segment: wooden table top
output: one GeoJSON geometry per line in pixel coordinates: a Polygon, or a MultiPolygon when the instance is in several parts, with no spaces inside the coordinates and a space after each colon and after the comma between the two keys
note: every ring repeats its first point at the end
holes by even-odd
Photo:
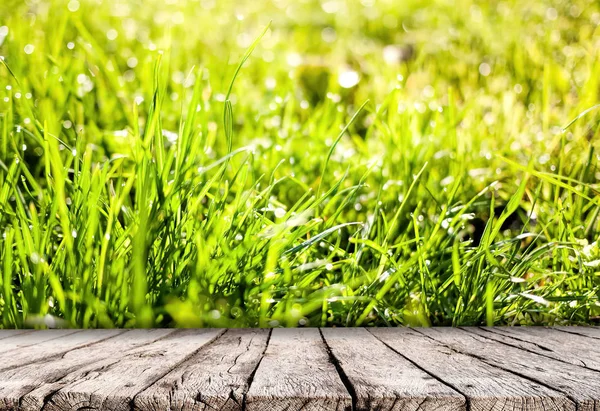
{"type": "Polygon", "coordinates": [[[515,327],[511,328],[370,328],[233,329],[65,330],[0,330],[0,409],[35,410],[379,410],[493,411],[536,410],[600,410],[600,327],[515,327]]]}

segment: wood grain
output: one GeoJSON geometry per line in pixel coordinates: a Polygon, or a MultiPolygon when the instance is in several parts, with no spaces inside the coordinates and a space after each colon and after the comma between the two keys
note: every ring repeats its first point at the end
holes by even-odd
{"type": "Polygon", "coordinates": [[[481,335],[500,342],[524,349],[531,352],[536,353],[568,363],[600,371],[600,345],[596,340],[582,336],[560,332],[548,328],[540,327],[497,327],[489,328],[485,327],[472,331],[481,335]]]}
{"type": "Polygon", "coordinates": [[[31,411],[84,410],[240,410],[348,410],[525,411],[600,411],[600,371],[592,370],[598,360],[597,328],[578,328],[460,329],[338,329],[212,330],[102,330],[0,331],[0,409],[31,411]]]}
{"type": "Polygon", "coordinates": [[[218,339],[216,343],[206,347],[148,388],[136,396],[134,401],[135,409],[146,411],[154,410],[158,411],[167,410],[242,410],[244,396],[248,389],[251,377],[262,357],[267,346],[270,331],[263,329],[229,330],[218,339]]]}
{"type": "Polygon", "coordinates": [[[303,410],[352,410],[352,398],[341,379],[334,365],[331,361],[325,345],[318,329],[311,328],[305,329],[273,329],[268,348],[257,370],[249,390],[246,400],[246,410],[250,411],[303,410]]]}
{"type": "Polygon", "coordinates": [[[592,338],[600,339],[600,327],[594,326],[595,327],[587,326],[557,326],[550,329],[552,329],[571,334],[576,334],[586,336],[592,338]]]}
{"type": "Polygon", "coordinates": [[[466,410],[466,401],[465,397],[447,385],[442,383],[390,349],[366,330],[361,328],[322,329],[322,333],[330,350],[337,360],[352,386],[356,396],[356,410],[403,410],[407,411],[426,410],[466,410]]]}
{"type": "Polygon", "coordinates": [[[0,341],[0,371],[12,368],[46,360],[55,357],[60,356],[73,349],[95,343],[117,335],[123,332],[123,330],[97,330],[93,332],[88,332],[73,330],[41,330],[34,332],[14,336],[0,341]]]}
{"type": "Polygon", "coordinates": [[[201,330],[179,330],[164,338],[147,345],[131,350],[121,357],[108,359],[83,368],[62,378],[57,384],[61,387],[58,391],[47,398],[43,410],[71,410],[75,409],[98,410],[129,410],[131,402],[136,394],[145,389],[206,345],[216,339],[224,331],[211,329],[201,330]]]}
{"type": "Polygon", "coordinates": [[[579,410],[588,411],[593,411],[600,408],[600,373],[573,365],[564,363],[536,354],[524,351],[518,348],[498,343],[471,332],[472,328],[458,329],[449,329],[430,328],[417,330],[436,341],[456,350],[476,357],[485,362],[495,366],[539,382],[565,394],[576,401],[579,410]]]}
{"type": "MultiPolygon", "coordinates": [[[[41,410],[45,399],[65,385],[61,380],[68,375],[100,361],[110,361],[117,360],[128,353],[131,349],[149,344],[174,332],[174,330],[156,330],[135,330],[127,331],[103,341],[70,351],[63,355],[40,363],[27,365],[0,372],[0,402],[9,408],[21,403],[21,410],[41,410]]],[[[88,333],[95,334],[99,331],[86,331],[88,333]]]]}
{"type": "Polygon", "coordinates": [[[6,353],[10,351],[27,347],[48,341],[68,335],[82,332],[79,330],[64,330],[41,330],[34,332],[29,332],[25,333],[19,330],[2,330],[2,339],[0,339],[0,349],[2,350],[0,354],[6,353]]]}
{"type": "Polygon", "coordinates": [[[32,332],[32,330],[15,330],[12,329],[8,330],[0,330],[0,340],[6,339],[17,335],[21,335],[27,333],[32,332]]]}
{"type": "Polygon", "coordinates": [[[575,410],[575,404],[564,395],[532,381],[488,364],[471,356],[463,354],[437,343],[410,329],[372,329],[371,332],[385,343],[429,373],[450,385],[458,391],[467,396],[471,411],[504,410],[502,409],[535,411],[564,410],[575,410]]]}

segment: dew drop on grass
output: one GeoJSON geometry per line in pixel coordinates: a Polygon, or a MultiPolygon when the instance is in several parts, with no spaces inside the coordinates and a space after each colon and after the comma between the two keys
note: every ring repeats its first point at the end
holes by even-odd
{"type": "Polygon", "coordinates": [[[265,87],[269,90],[274,90],[277,84],[276,80],[274,78],[270,77],[265,80],[265,87]]]}
{"type": "Polygon", "coordinates": [[[286,212],[283,208],[279,207],[275,209],[274,212],[276,218],[283,218],[285,216],[286,212]]]}
{"type": "Polygon", "coordinates": [[[237,235],[236,233],[235,240],[238,241],[242,241],[244,237],[243,236],[242,234],[238,233],[237,235]]]}
{"type": "Polygon", "coordinates": [[[557,19],[558,15],[558,13],[556,9],[554,8],[548,8],[546,11],[546,18],[551,21],[553,21],[557,19]]]}
{"type": "Polygon", "coordinates": [[[78,11],[80,7],[80,5],[79,1],[75,0],[71,0],[68,4],[67,6],[69,11],[74,12],[78,11]]]}
{"type": "Polygon", "coordinates": [[[491,73],[491,66],[487,63],[483,62],[485,63],[481,63],[479,67],[479,72],[482,76],[486,77],[490,75],[491,73]]]}
{"type": "Polygon", "coordinates": [[[109,29],[106,34],[107,39],[111,41],[115,40],[118,36],[118,32],[114,29],[109,29]]]}
{"type": "Polygon", "coordinates": [[[71,233],[71,234],[73,238],[77,238],[78,233],[77,232],[77,231],[73,229],[71,233]]]}
{"type": "Polygon", "coordinates": [[[30,256],[30,259],[33,264],[38,264],[42,261],[41,257],[37,252],[33,252],[30,256]]]}
{"type": "Polygon", "coordinates": [[[327,264],[326,264],[325,268],[327,269],[325,270],[332,271],[334,267],[333,268],[333,264],[329,263],[327,264]]]}
{"type": "Polygon", "coordinates": [[[338,80],[339,85],[344,88],[351,88],[355,86],[359,83],[360,79],[360,78],[359,74],[355,71],[351,70],[348,70],[341,73],[340,74],[338,80]]]}
{"type": "Polygon", "coordinates": [[[221,313],[217,310],[212,310],[210,313],[210,317],[215,320],[220,318],[221,317],[221,313]]]}
{"type": "Polygon", "coordinates": [[[24,48],[24,52],[28,55],[32,54],[34,51],[35,47],[33,45],[29,44],[27,44],[24,48]]]}

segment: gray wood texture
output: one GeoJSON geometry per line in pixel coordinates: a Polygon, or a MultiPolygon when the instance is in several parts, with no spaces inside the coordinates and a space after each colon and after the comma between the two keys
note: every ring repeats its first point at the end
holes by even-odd
{"type": "Polygon", "coordinates": [[[249,387],[249,383],[266,349],[270,331],[263,329],[254,330],[229,330],[219,338],[218,342],[209,346],[202,350],[139,394],[135,397],[135,409],[147,411],[152,410],[228,410],[242,410],[244,397],[249,387]]]}
{"type": "Polygon", "coordinates": [[[371,410],[371,409],[415,411],[419,409],[438,410],[466,410],[466,401],[464,396],[417,367],[403,357],[392,351],[365,329],[359,328],[337,329],[322,329],[322,333],[329,348],[336,359],[339,363],[355,394],[357,409],[371,410]]]}
{"type": "Polygon", "coordinates": [[[23,335],[16,335],[6,339],[0,340],[0,371],[44,360],[62,355],[73,349],[85,346],[114,336],[123,332],[123,330],[98,330],[94,333],[89,332],[69,330],[48,330],[46,331],[27,333],[23,335]]]}
{"type": "Polygon", "coordinates": [[[592,338],[600,339],[600,327],[596,327],[574,326],[556,326],[551,329],[557,330],[571,334],[574,334],[586,336],[592,338]]]}
{"type": "Polygon", "coordinates": [[[549,328],[539,327],[497,327],[489,328],[485,327],[473,331],[498,341],[508,344],[564,362],[600,371],[600,344],[594,339],[583,336],[561,332],[557,332],[549,328]]]}
{"type": "Polygon", "coordinates": [[[47,411],[82,410],[194,411],[231,410],[265,411],[286,410],[507,411],[600,411],[600,371],[595,369],[599,361],[600,328],[584,327],[522,328],[499,328],[487,329],[474,327],[455,329],[414,329],[400,328],[378,329],[306,329],[100,330],[0,331],[0,410],[47,411]]]}
{"type": "Polygon", "coordinates": [[[145,389],[195,353],[205,345],[216,339],[224,331],[211,329],[202,330],[180,330],[164,338],[142,347],[131,350],[121,357],[108,359],[83,368],[62,378],[60,382],[62,386],[58,391],[47,398],[43,410],[103,409],[112,410],[130,410],[130,404],[136,394],[145,389]]]}
{"type": "Polygon", "coordinates": [[[352,398],[345,386],[329,356],[328,352],[318,329],[312,328],[304,329],[274,329],[266,352],[258,368],[251,385],[246,400],[246,410],[250,411],[261,410],[267,411],[286,410],[350,410],[352,406],[352,398]]]}
{"type": "Polygon", "coordinates": [[[0,330],[0,340],[1,340],[12,337],[18,335],[20,335],[31,332],[33,330],[16,330],[10,329],[12,330],[0,330]]]}
{"type": "Polygon", "coordinates": [[[84,347],[72,350],[61,356],[41,363],[36,363],[0,372],[0,397],[6,403],[21,404],[21,410],[38,410],[43,407],[45,399],[63,387],[65,383],[63,379],[71,374],[75,374],[90,365],[100,362],[106,363],[107,357],[112,361],[118,360],[128,353],[131,349],[151,343],[172,334],[175,330],[132,330],[84,347]]]}
{"type": "Polygon", "coordinates": [[[386,344],[404,356],[429,373],[444,381],[467,397],[471,411],[504,410],[502,409],[539,411],[560,410],[576,410],[575,404],[563,394],[525,378],[490,365],[471,356],[463,354],[439,344],[417,332],[409,329],[372,329],[371,332],[386,344]]]}
{"type": "Polygon", "coordinates": [[[600,408],[600,373],[545,357],[541,355],[527,352],[520,349],[491,340],[472,332],[473,328],[455,329],[445,329],[430,328],[417,330],[421,333],[450,348],[475,357],[493,366],[515,373],[559,391],[576,401],[578,410],[587,411],[593,411],[600,408]]]}

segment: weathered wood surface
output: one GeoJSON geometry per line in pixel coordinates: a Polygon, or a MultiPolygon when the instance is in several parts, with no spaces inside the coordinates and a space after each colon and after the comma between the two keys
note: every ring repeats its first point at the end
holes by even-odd
{"type": "Polygon", "coordinates": [[[526,409],[543,411],[554,410],[575,410],[575,404],[563,394],[543,386],[538,383],[499,368],[490,365],[470,355],[466,355],[428,339],[416,331],[408,329],[375,329],[370,331],[391,348],[420,366],[427,372],[447,383],[468,397],[471,410],[478,410],[526,409]]]}
{"type": "Polygon", "coordinates": [[[0,331],[0,410],[249,410],[306,410],[507,411],[600,410],[600,371],[595,368],[600,362],[600,328],[574,327],[551,328],[373,329],[341,329],[151,330],[100,330],[0,331]]]}
{"type": "Polygon", "coordinates": [[[254,330],[229,330],[219,338],[218,344],[212,344],[192,357],[154,384],[136,396],[135,401],[136,408],[143,411],[172,409],[179,410],[208,410],[241,409],[245,394],[248,389],[250,380],[266,349],[270,331],[263,329],[254,330]]]}
{"type": "Polygon", "coordinates": [[[44,409],[57,411],[62,410],[85,409],[129,410],[135,395],[168,373],[174,368],[221,334],[221,330],[181,330],[155,342],[129,351],[123,356],[109,358],[93,364],[75,372],[61,379],[61,387],[58,391],[46,398],[44,409]]]}
{"type": "Polygon", "coordinates": [[[17,335],[4,339],[0,340],[0,371],[23,365],[32,363],[62,355],[73,349],[95,343],[119,334],[123,332],[122,330],[98,330],[95,332],[87,332],[67,330],[50,330],[43,332],[34,332],[21,335],[17,335]]]}
{"type": "Polygon", "coordinates": [[[124,356],[132,349],[140,346],[144,346],[172,334],[175,330],[160,330],[135,330],[127,331],[118,335],[95,344],[73,350],[58,358],[17,368],[0,373],[0,384],[1,394],[5,391],[11,392],[15,403],[21,398],[21,409],[26,410],[37,410],[43,407],[45,401],[51,399],[51,395],[56,392],[75,376],[87,372],[92,368],[97,368],[99,364],[105,364],[109,361],[117,361],[124,356]]]}
{"type": "Polygon", "coordinates": [[[581,335],[586,336],[592,338],[600,339],[600,327],[594,327],[574,326],[570,327],[566,326],[556,326],[551,329],[557,330],[571,334],[581,335]]]}
{"type": "Polygon", "coordinates": [[[257,370],[249,390],[246,401],[246,407],[247,411],[270,410],[344,410],[352,408],[352,399],[332,361],[319,330],[315,328],[305,329],[277,329],[273,330],[267,350],[257,370]]]}
{"type": "Polygon", "coordinates": [[[600,373],[577,366],[568,364],[533,353],[529,352],[482,337],[474,332],[475,329],[468,328],[462,329],[446,329],[428,328],[417,331],[448,347],[465,354],[473,356],[491,365],[523,376],[533,381],[537,381],[557,391],[561,392],[576,401],[578,410],[592,411],[600,409],[600,373]]]}
{"type": "Polygon", "coordinates": [[[359,328],[347,328],[345,329],[323,329],[322,332],[328,346],[340,365],[354,392],[358,409],[409,410],[417,410],[421,408],[445,410],[466,410],[466,401],[464,396],[416,366],[405,358],[391,350],[365,329],[359,328]]]}
{"type": "Polygon", "coordinates": [[[483,336],[532,352],[539,353],[550,358],[600,371],[600,344],[594,339],[572,334],[561,332],[548,328],[540,327],[508,327],[486,328],[473,329],[473,331],[483,336]]]}

